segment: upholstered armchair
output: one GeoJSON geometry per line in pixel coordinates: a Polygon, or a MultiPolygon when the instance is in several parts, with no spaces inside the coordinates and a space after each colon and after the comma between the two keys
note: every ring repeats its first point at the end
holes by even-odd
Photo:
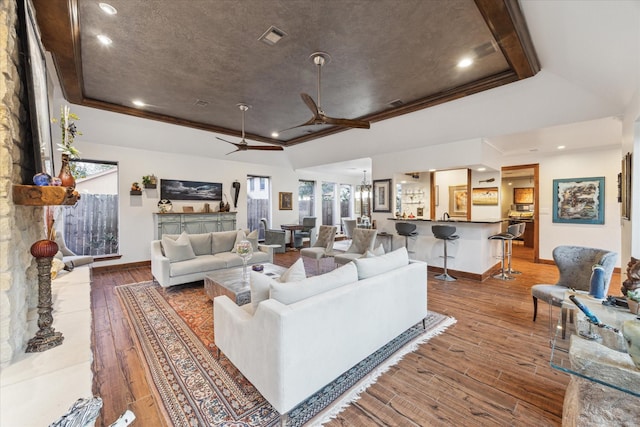
{"type": "Polygon", "coordinates": [[[302,248],[300,251],[301,256],[315,259],[316,263],[316,274],[320,274],[320,261],[322,258],[334,256],[333,249],[333,245],[335,238],[337,227],[334,226],[320,225],[318,236],[314,244],[308,248],[302,248]]]}
{"type": "Polygon", "coordinates": [[[347,240],[351,240],[352,239],[353,231],[355,230],[357,223],[357,219],[343,218],[342,220],[343,232],[347,240]]]}
{"type": "Polygon", "coordinates": [[[553,306],[561,307],[565,292],[569,287],[576,290],[589,291],[590,287],[592,270],[593,265],[598,264],[603,267],[604,287],[606,295],[617,258],[617,253],[608,250],[576,246],[558,246],[553,251],[553,259],[559,271],[560,276],[556,284],[538,284],[531,287],[534,309],[533,318],[535,322],[537,315],[537,303],[539,298],[549,304],[549,316],[551,320],[551,310],[553,306]]]}
{"type": "Polygon", "coordinates": [[[365,255],[368,250],[373,252],[377,234],[377,229],[371,229],[357,228],[353,230],[352,243],[345,253],[336,254],[334,258],[337,265],[342,265],[365,255]]]}
{"type": "Polygon", "coordinates": [[[309,246],[312,247],[316,240],[314,230],[316,226],[316,217],[303,217],[302,224],[304,230],[296,231],[294,237],[294,241],[295,247],[303,247],[303,238],[309,238],[309,246]]]}
{"type": "Polygon", "coordinates": [[[264,245],[281,245],[278,247],[274,248],[274,253],[285,253],[286,249],[286,232],[283,230],[269,229],[266,218],[262,218],[260,221],[264,229],[264,245]]]}

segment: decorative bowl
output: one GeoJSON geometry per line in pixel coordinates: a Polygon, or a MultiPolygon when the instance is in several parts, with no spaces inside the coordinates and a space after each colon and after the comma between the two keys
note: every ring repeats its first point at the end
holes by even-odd
{"type": "Polygon", "coordinates": [[[256,264],[252,266],[252,269],[257,272],[262,272],[264,270],[264,266],[261,264],[256,264]]]}

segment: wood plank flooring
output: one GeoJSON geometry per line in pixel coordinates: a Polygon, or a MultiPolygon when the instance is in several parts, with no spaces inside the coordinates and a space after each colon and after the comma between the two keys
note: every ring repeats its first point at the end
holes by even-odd
{"type": "MultiPolygon", "coordinates": [[[[482,283],[463,279],[453,282],[443,282],[433,279],[434,273],[429,273],[428,290],[428,309],[455,317],[458,321],[443,334],[433,338],[386,373],[353,404],[327,426],[511,426],[561,426],[562,406],[568,376],[549,367],[549,330],[547,305],[541,304],[537,321],[533,323],[530,286],[537,283],[555,283],[557,274],[555,266],[531,263],[529,256],[514,256],[513,267],[523,273],[512,281],[489,279],[482,283]]],[[[92,291],[94,374],[94,393],[103,399],[103,408],[96,426],[109,426],[128,408],[137,416],[133,426],[166,426],[167,422],[153,396],[152,387],[146,378],[144,361],[138,350],[114,289],[117,285],[153,280],[149,267],[113,271],[93,271],[92,291]]],[[[276,255],[275,263],[288,267],[300,256],[297,251],[276,255]]],[[[614,274],[610,290],[620,289],[620,274],[614,274]]]]}

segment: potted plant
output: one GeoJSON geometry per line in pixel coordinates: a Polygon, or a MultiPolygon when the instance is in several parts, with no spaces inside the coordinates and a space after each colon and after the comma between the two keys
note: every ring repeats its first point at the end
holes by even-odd
{"type": "Polygon", "coordinates": [[[130,195],[142,195],[142,191],[140,187],[138,182],[133,182],[131,186],[130,195]]]}
{"type": "Polygon", "coordinates": [[[145,188],[150,189],[155,189],[156,187],[157,180],[155,176],[156,175],[150,174],[152,175],[146,175],[142,177],[142,181],[145,188]]]}
{"type": "Polygon", "coordinates": [[[627,301],[629,308],[630,312],[634,314],[638,314],[640,306],[640,288],[635,288],[635,289],[627,291],[627,301]]]}

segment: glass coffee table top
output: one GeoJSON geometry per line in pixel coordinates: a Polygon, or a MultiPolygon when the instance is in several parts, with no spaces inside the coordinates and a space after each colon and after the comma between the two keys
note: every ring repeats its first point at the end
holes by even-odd
{"type": "Polygon", "coordinates": [[[563,321],[561,315],[553,338],[550,363],[553,368],[612,388],[632,395],[640,397],[640,370],[636,368],[631,358],[627,353],[627,345],[622,333],[623,321],[635,319],[635,315],[631,314],[627,308],[603,306],[601,300],[594,299],[585,294],[575,293],[578,300],[597,316],[601,323],[608,325],[610,328],[600,327],[589,322],[586,317],[573,302],[568,299],[569,292],[562,305],[561,309],[566,315],[565,333],[563,338],[563,321]]]}

